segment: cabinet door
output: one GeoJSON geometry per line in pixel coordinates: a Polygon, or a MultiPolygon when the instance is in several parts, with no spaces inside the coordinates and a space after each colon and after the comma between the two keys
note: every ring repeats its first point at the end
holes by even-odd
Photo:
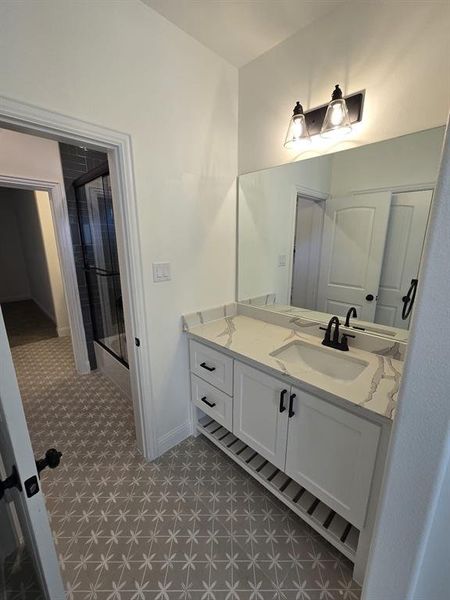
{"type": "Polygon", "coordinates": [[[282,381],[256,370],[235,360],[233,418],[233,433],[274,465],[283,470],[285,466],[288,404],[289,400],[289,387],[282,381]]]}
{"type": "Polygon", "coordinates": [[[303,486],[343,517],[358,528],[362,528],[364,524],[380,433],[380,426],[298,389],[292,389],[296,396],[292,406],[293,414],[289,419],[286,461],[286,472],[290,477],[303,486]]]}

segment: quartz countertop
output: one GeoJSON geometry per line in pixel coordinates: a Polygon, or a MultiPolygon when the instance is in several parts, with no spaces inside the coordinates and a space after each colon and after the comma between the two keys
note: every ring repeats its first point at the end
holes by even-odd
{"type": "Polygon", "coordinates": [[[365,361],[368,365],[360,375],[351,381],[336,379],[311,369],[300,361],[286,362],[271,354],[289,343],[298,340],[323,349],[320,338],[291,329],[241,315],[234,315],[190,327],[188,333],[193,338],[216,346],[237,358],[249,359],[253,363],[258,363],[274,372],[287,376],[295,383],[304,384],[304,388],[312,392],[316,390],[326,396],[354,404],[364,409],[391,419],[395,416],[397,398],[403,365],[402,361],[358,349],[351,349],[351,339],[349,352],[326,348],[327,351],[365,361]]]}
{"type": "MultiPolygon", "coordinates": [[[[402,329],[352,318],[351,321],[352,326],[357,326],[369,334],[382,336],[392,341],[407,342],[409,335],[408,329],[402,329]]],[[[326,324],[334,315],[330,313],[326,313],[279,303],[259,305],[258,307],[270,311],[300,317],[326,324]]]]}

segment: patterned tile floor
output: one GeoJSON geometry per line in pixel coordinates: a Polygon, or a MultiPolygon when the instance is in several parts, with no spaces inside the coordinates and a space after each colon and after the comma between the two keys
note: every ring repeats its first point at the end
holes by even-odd
{"type": "Polygon", "coordinates": [[[133,418],[130,404],[107,379],[97,372],[82,377],[75,372],[69,339],[56,338],[14,348],[13,354],[35,453],[39,455],[53,445],[64,453],[59,470],[43,472],[43,485],[69,599],[78,600],[226,600],[239,599],[358,600],[361,590],[351,577],[351,563],[285,507],[261,486],[204,438],[190,438],[150,465],[135,450],[133,418]]]}

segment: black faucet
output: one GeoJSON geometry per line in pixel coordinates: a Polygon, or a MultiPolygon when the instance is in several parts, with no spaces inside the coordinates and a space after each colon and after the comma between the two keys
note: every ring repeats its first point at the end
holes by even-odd
{"type": "Polygon", "coordinates": [[[323,340],[322,345],[343,351],[349,351],[348,342],[348,337],[354,338],[354,335],[347,334],[343,334],[341,339],[339,339],[339,330],[340,322],[338,316],[333,316],[330,320],[326,328],[319,328],[325,331],[325,335],[323,340]],[[330,335],[334,324],[334,330],[333,337],[330,335]]]}
{"type": "Polygon", "coordinates": [[[350,327],[350,318],[353,317],[356,319],[357,317],[357,313],[356,308],[352,306],[353,307],[350,307],[347,313],[345,323],[345,327],[350,327]]]}

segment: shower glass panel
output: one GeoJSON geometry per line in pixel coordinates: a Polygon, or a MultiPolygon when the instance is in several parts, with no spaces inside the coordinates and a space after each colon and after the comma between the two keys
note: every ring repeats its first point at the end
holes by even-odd
{"type": "Polygon", "coordinates": [[[91,171],[75,182],[77,205],[84,261],[84,268],[88,285],[90,308],[94,331],[95,340],[124,364],[128,366],[121,288],[110,180],[107,163],[91,171]]]}

